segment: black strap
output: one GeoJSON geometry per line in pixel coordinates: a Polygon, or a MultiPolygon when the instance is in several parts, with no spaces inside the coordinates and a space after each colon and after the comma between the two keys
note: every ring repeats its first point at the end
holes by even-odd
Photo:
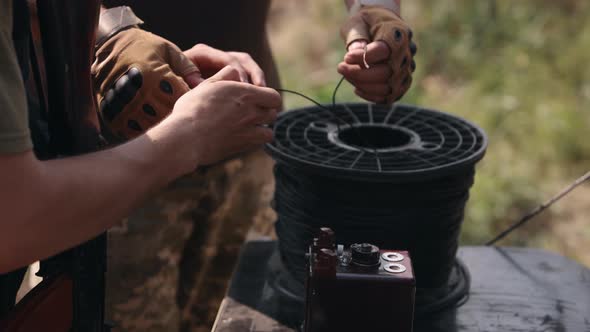
{"type": "Polygon", "coordinates": [[[25,267],[18,270],[5,274],[0,275],[0,317],[4,317],[14,306],[16,300],[16,296],[26,272],[27,268],[25,267]]]}
{"type": "MultiPolygon", "coordinates": [[[[25,0],[15,0],[13,3],[13,33],[12,38],[23,80],[27,80],[29,73],[28,62],[30,34],[29,15],[28,7],[25,0]]],[[[0,274],[0,317],[3,317],[8,311],[14,307],[17,293],[26,272],[27,266],[22,268],[5,274],[0,274]]]]}

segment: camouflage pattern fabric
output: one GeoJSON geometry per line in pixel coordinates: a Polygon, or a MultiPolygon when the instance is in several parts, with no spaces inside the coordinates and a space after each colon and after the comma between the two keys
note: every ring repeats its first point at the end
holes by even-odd
{"type": "Polygon", "coordinates": [[[107,274],[107,317],[113,319],[117,326],[116,331],[210,331],[246,233],[271,234],[274,214],[270,207],[273,185],[270,177],[261,174],[272,174],[272,162],[261,150],[242,158],[199,172],[178,180],[109,232],[109,262],[107,274]]]}
{"type": "MultiPolygon", "coordinates": [[[[175,331],[210,331],[242,245],[247,236],[270,236],[273,232],[274,213],[270,207],[273,190],[272,161],[263,151],[257,151],[180,179],[155,196],[109,233],[109,253],[107,277],[107,317],[117,325],[114,331],[144,332],[175,331]]],[[[169,0],[164,4],[159,1],[121,0],[105,0],[106,6],[127,5],[146,23],[143,28],[170,40],[185,50],[197,43],[204,43],[220,49],[250,53],[265,72],[269,86],[279,88],[279,79],[266,36],[265,23],[271,0],[249,1],[235,0],[225,1],[203,1],[169,0]],[[190,22],[191,29],[177,22],[190,22]]]]}

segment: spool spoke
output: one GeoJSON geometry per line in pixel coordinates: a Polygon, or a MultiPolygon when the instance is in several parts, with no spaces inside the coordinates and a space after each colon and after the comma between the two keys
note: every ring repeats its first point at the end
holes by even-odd
{"type": "Polygon", "coordinates": [[[329,167],[333,176],[391,182],[405,182],[414,177],[419,178],[425,175],[447,174],[454,169],[472,165],[482,158],[487,144],[487,138],[481,129],[462,119],[452,115],[415,106],[397,105],[391,106],[367,104],[337,104],[332,112],[320,106],[286,112],[280,115],[274,126],[276,139],[268,148],[278,161],[297,163],[321,172],[325,167],[329,167]]]}

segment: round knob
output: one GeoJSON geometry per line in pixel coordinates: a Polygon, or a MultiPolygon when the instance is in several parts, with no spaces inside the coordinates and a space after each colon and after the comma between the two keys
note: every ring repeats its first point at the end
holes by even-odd
{"type": "Polygon", "coordinates": [[[351,245],[352,261],[355,264],[363,266],[372,266],[379,265],[380,261],[380,257],[379,248],[371,244],[365,243],[360,244],[355,244],[351,245]]]}

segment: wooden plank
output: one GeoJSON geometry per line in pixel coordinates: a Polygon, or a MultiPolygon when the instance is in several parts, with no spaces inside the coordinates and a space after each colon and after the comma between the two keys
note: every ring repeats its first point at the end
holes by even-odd
{"type": "Polygon", "coordinates": [[[222,303],[216,320],[212,330],[216,332],[295,332],[295,330],[290,329],[282,325],[271,318],[251,308],[236,301],[229,297],[226,297],[222,303]]]}

